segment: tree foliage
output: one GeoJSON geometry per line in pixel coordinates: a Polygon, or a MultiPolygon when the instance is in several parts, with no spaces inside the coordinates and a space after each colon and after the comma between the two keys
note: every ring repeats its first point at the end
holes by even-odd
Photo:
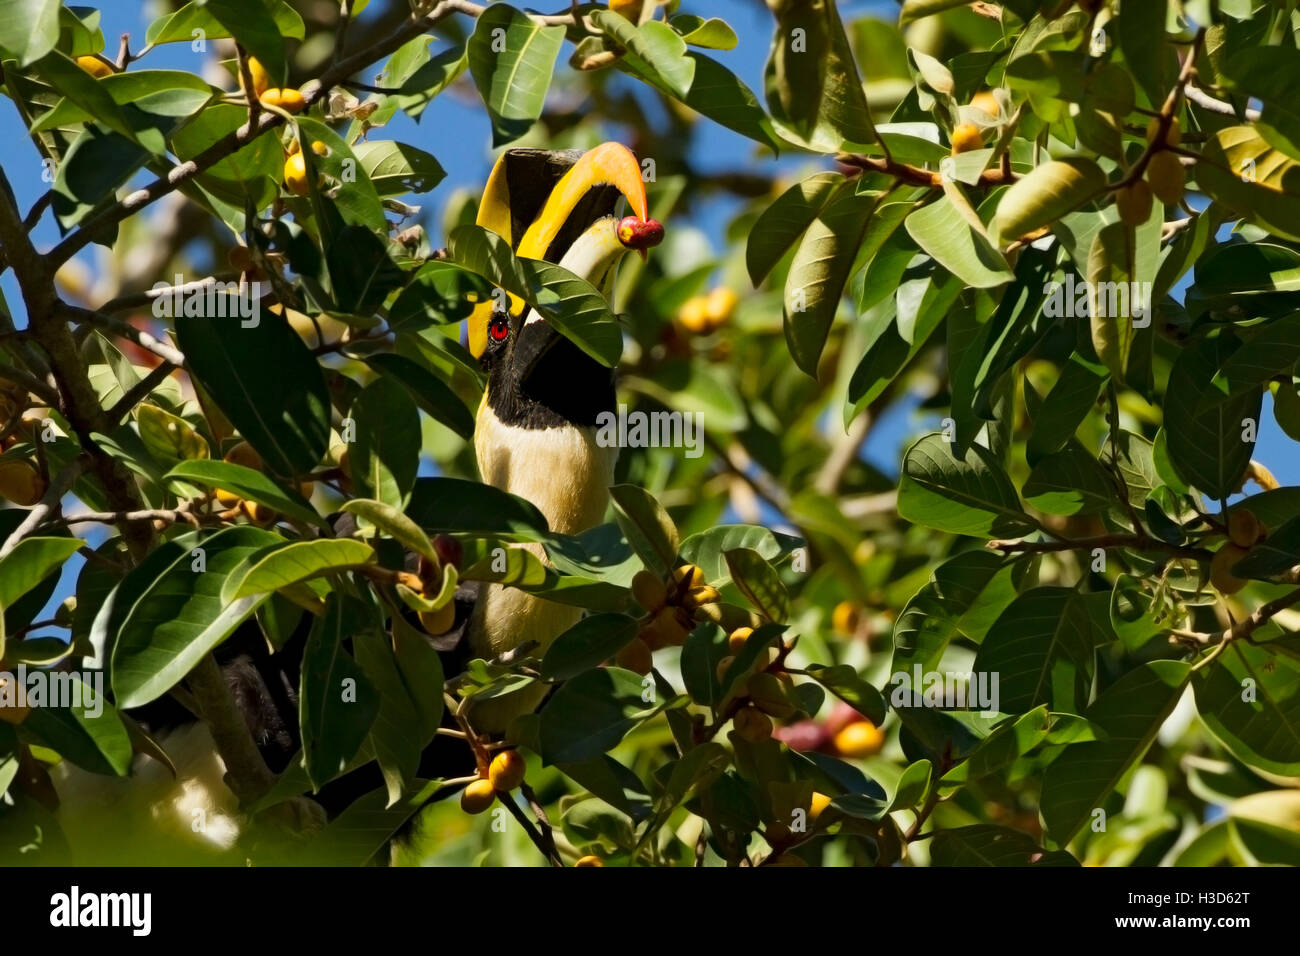
{"type": "MultiPolygon", "coordinates": [[[[844,17],[833,0],[771,0],[771,51],[757,92],[727,67],[736,31],[677,2],[586,4],[544,17],[504,3],[423,0],[350,23],[356,2],[318,23],[296,3],[231,0],[181,4],[114,56],[94,9],[45,0],[0,1],[4,93],[31,136],[8,153],[0,202],[0,258],[22,300],[0,303],[3,396],[0,535],[1,671],[62,666],[106,676],[104,705],[0,709],[3,853],[61,844],[49,783],[59,761],[111,778],[169,759],[132,711],[177,697],[229,733],[211,654],[240,629],[256,628],[272,648],[301,627],[300,753],[276,776],[240,734],[214,733],[244,814],[276,820],[328,782],[378,765],[383,786],[275,850],[312,862],[364,864],[414,820],[398,859],[500,863],[994,865],[1295,863],[1300,765],[1300,498],[1256,459],[1263,416],[1300,441],[1300,119],[1300,13],[1270,0],[1007,0],[1001,4],[905,0],[896,19],[844,17]],[[484,375],[460,338],[464,319],[496,287],[526,300],[588,354],[619,369],[619,399],[633,410],[703,413],[705,449],[623,449],[607,522],[577,537],[555,533],[533,504],[477,482],[471,438],[484,375]],[[518,258],[474,222],[474,198],[438,188],[448,151],[474,146],[421,126],[420,145],[388,138],[387,124],[474,89],[490,119],[492,146],[589,147],[623,132],[653,167],[650,208],[669,225],[664,247],[624,268],[611,304],[557,266],[518,258]],[[449,667],[420,630],[465,582],[499,583],[590,612],[546,650],[449,667]],[[468,816],[447,794],[466,781],[420,778],[420,755],[441,726],[462,733],[483,774],[503,743],[528,758],[523,791],[496,797],[518,820],[468,816]],[[470,703],[540,690],[546,700],[499,741],[480,737],[464,718],[470,703]],[[753,142],[745,170],[700,165],[697,143],[710,124],[753,142]],[[202,42],[223,73],[152,68],[154,49],[202,42]],[[720,195],[736,209],[718,250],[687,222],[720,195]],[[110,295],[77,280],[94,245],[116,278],[110,295]],[[920,408],[928,430],[894,451],[887,428],[920,408]],[[55,173],[26,215],[10,181],[55,173]],[[267,290],[250,322],[241,290],[255,279],[267,290]],[[76,599],[46,612],[64,569],[76,599]],[[58,239],[41,249],[30,235],[38,222],[56,225],[58,239]],[[277,96],[245,97],[257,70],[277,96]],[[654,671],[631,652],[655,640],[654,671]],[[997,700],[974,701],[991,675],[997,700]]],[[[263,861],[265,846],[240,844],[232,858],[263,861]]]]}

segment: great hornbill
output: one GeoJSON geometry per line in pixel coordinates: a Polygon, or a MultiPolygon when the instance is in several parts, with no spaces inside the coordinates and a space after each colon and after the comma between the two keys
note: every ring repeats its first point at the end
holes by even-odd
{"type": "MultiPolygon", "coordinates": [[[[483,481],[527,500],[540,509],[552,531],[573,535],[595,526],[604,515],[618,449],[597,443],[597,416],[615,407],[613,372],[583,351],[514,295],[506,309],[499,298],[479,304],[469,322],[469,345],[488,373],[488,383],[476,418],[475,447],[483,481]]],[[[646,192],[640,168],[630,150],[618,143],[606,143],[587,152],[513,149],[501,155],[486,185],[476,222],[508,240],[518,257],[556,262],[611,297],[618,262],[629,249],[641,253],[662,240],[663,226],[647,216],[646,192]],[[618,218],[617,208],[624,199],[634,215],[618,218]]],[[[580,609],[547,601],[517,589],[494,584],[479,591],[469,627],[471,653],[491,657],[529,641],[539,653],[580,617],[580,609]]],[[[473,708],[470,716],[477,730],[501,731],[510,717],[537,704],[541,688],[473,708]]],[[[540,545],[528,546],[544,559],[540,545]]]]}
{"type": "MultiPolygon", "coordinates": [[[[487,387],[477,415],[475,447],[483,481],[533,502],[556,532],[573,535],[596,525],[604,515],[618,449],[596,442],[596,417],[615,405],[613,371],[594,360],[513,295],[504,309],[497,298],[478,304],[469,320],[468,343],[487,373],[487,387]]],[[[608,142],[589,151],[508,150],[496,161],[478,211],[477,223],[507,240],[518,257],[554,261],[610,297],[618,262],[629,249],[642,253],[662,239],[663,226],[649,218],[642,172],[630,150],[608,142]],[[632,214],[619,218],[619,205],[625,200],[632,214]]],[[[134,714],[170,754],[180,776],[172,780],[161,766],[139,757],[135,785],[66,768],[55,776],[56,796],[67,804],[60,823],[75,833],[74,846],[99,843],[104,812],[113,813],[115,839],[91,856],[102,862],[123,862],[151,836],[166,835],[175,860],[191,859],[189,847],[199,845],[221,852],[233,847],[245,820],[222,779],[223,766],[204,724],[166,697],[134,714]],[[197,836],[190,823],[197,812],[214,821],[197,836]]],[[[270,770],[285,771],[301,746],[297,697],[306,625],[278,650],[270,650],[256,623],[244,623],[216,652],[229,688],[270,770]]],[[[433,642],[449,659],[448,673],[470,656],[492,657],[531,641],[540,653],[580,617],[581,609],[549,602],[512,588],[495,585],[458,595],[457,624],[446,638],[433,642]],[[458,648],[446,639],[461,634],[458,648]]],[[[329,783],[314,799],[332,816],[383,783],[374,763],[329,783]]],[[[421,777],[457,776],[473,765],[464,743],[440,736],[425,750],[420,767],[421,777]]],[[[470,711],[475,730],[501,733],[513,716],[537,706],[538,693],[510,696],[470,711]]]]}

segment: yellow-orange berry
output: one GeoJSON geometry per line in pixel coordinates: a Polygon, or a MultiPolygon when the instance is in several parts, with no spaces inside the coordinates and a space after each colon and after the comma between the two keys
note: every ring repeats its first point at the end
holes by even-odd
{"type": "Polygon", "coordinates": [[[872,722],[863,720],[850,723],[840,730],[834,737],[834,743],[837,750],[841,755],[852,758],[862,758],[875,755],[882,749],[884,742],[884,735],[872,722]]]}
{"type": "Polygon", "coordinates": [[[497,754],[492,760],[489,767],[489,779],[492,785],[496,790],[506,792],[512,791],[517,788],[523,783],[526,767],[526,763],[523,757],[515,750],[504,750],[497,754]]]}
{"type": "Polygon", "coordinates": [[[461,809],[468,813],[473,814],[482,813],[490,807],[496,798],[496,791],[490,780],[481,778],[468,784],[461,795],[460,801],[461,809]]]}

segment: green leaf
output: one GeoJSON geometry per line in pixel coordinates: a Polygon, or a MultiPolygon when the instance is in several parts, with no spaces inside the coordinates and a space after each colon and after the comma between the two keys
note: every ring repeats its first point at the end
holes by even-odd
{"type": "Polygon", "coordinates": [[[0,47],[17,59],[19,68],[25,68],[51,51],[59,39],[59,0],[8,0],[0,6],[0,47]]]}
{"type": "MultiPolygon", "coordinates": [[[[99,81],[115,102],[154,116],[177,119],[191,116],[208,103],[214,95],[214,88],[193,73],[169,70],[133,70],[106,76],[99,81]]],[[[96,119],[94,115],[66,97],[32,124],[31,133],[62,128],[96,119]]]]}
{"type": "Polygon", "coordinates": [[[1260,389],[1276,376],[1288,374],[1300,358],[1300,312],[1294,312],[1261,326],[1223,362],[1200,399],[1198,411],[1204,411],[1229,400],[1241,398],[1260,389]]]}
{"type": "Polygon", "coordinates": [[[686,56],[686,41],[667,24],[653,19],[637,27],[619,13],[607,10],[596,10],[588,14],[595,26],[626,51],[624,58],[633,71],[684,100],[691,89],[696,63],[686,56]]]}
{"type": "Polygon", "coordinates": [[[1218,372],[1239,348],[1239,342],[1229,331],[1185,346],[1173,366],[1166,391],[1165,424],[1169,457],[1179,476],[1202,492],[1216,499],[1225,498],[1239,489],[1252,456],[1255,442],[1243,440],[1246,418],[1256,423],[1251,433],[1257,434],[1262,404],[1262,388],[1257,387],[1206,411],[1198,411],[1202,397],[1218,372]]]}
{"type": "Polygon", "coordinates": [[[745,597],[766,619],[775,623],[786,623],[790,613],[790,597],[775,569],[757,552],[748,548],[726,550],[723,554],[732,581],[745,597]]]}
{"type": "Polygon", "coordinates": [[[914,442],[905,453],[898,494],[898,512],[907,520],[950,533],[974,536],[1021,536],[1034,530],[1037,524],[1023,512],[1016,492],[1005,472],[990,451],[980,445],[971,445],[961,460],[954,458],[952,445],[938,433],[930,433],[914,442]]]}
{"type": "Polygon", "coordinates": [[[35,66],[37,74],[64,96],[94,118],[98,124],[136,142],[157,156],[166,152],[166,146],[162,134],[146,125],[138,130],[106,88],[97,80],[85,71],[71,58],[56,50],[42,57],[35,66]]]}
{"type": "Polygon", "coordinates": [[[397,662],[384,633],[378,629],[366,628],[352,636],[353,647],[358,665],[378,694],[378,711],[371,726],[369,738],[386,784],[390,806],[399,800],[408,781],[414,779],[419,765],[421,752],[432,737],[432,730],[427,736],[413,732],[419,720],[416,705],[402,679],[397,662]]]}
{"type": "Polygon", "coordinates": [[[671,17],[669,25],[682,36],[687,44],[711,49],[726,50],[734,49],[739,42],[736,33],[725,21],[715,17],[705,19],[691,14],[679,14],[671,17]]]}
{"type": "MultiPolygon", "coordinates": [[[[0,609],[9,609],[23,596],[58,568],[82,546],[81,540],[74,537],[29,537],[21,540],[9,554],[0,559],[0,609]]],[[[0,650],[4,639],[0,636],[0,650]]]]}
{"type": "Polygon", "coordinates": [[[251,326],[237,318],[223,320],[202,316],[174,316],[177,337],[188,367],[229,420],[257,452],[272,473],[286,478],[311,472],[327,451],[330,429],[328,391],[319,364],[307,345],[282,318],[267,314],[251,326]]]}
{"type": "Polygon", "coordinates": [[[1078,712],[1086,702],[1092,672],[1093,642],[1087,618],[1077,594],[1073,590],[1056,587],[1038,587],[1021,594],[1005,609],[981,644],[973,666],[975,673],[999,674],[999,709],[1006,713],[1023,714],[1045,703],[1054,711],[1078,712]]]}
{"type": "Polygon", "coordinates": [[[981,221],[960,189],[951,183],[944,183],[944,194],[935,201],[911,213],[905,220],[907,231],[920,247],[945,268],[972,288],[993,288],[1011,281],[1014,276],[1004,256],[992,244],[981,221]]]}
{"type": "Polygon", "coordinates": [[[474,417],[454,390],[438,377],[420,364],[404,356],[392,353],[378,353],[366,357],[367,364],[380,373],[389,376],[406,387],[419,408],[463,438],[470,439],[474,431],[474,417]]]}
{"type": "Polygon", "coordinates": [[[1015,565],[1005,564],[1001,557],[985,549],[961,552],[935,568],[930,581],[910,599],[899,615],[893,629],[893,673],[910,673],[918,664],[923,672],[937,670],[950,641],[960,634],[976,642],[981,641],[994,621],[1012,601],[1017,593],[1015,565]]]}
{"type": "MultiPolygon", "coordinates": [[[[231,38],[232,34],[201,0],[186,4],[175,12],[153,21],[146,33],[145,42],[150,45],[177,42],[192,43],[194,39],[193,31],[197,29],[202,31],[207,40],[231,38]]],[[[301,17],[286,0],[270,0],[267,4],[279,34],[284,37],[301,40],[305,37],[305,26],[301,17]]]]}
{"type": "Polygon", "coordinates": [[[787,536],[757,525],[720,525],[691,535],[682,541],[679,550],[681,559],[700,568],[708,581],[719,587],[729,579],[730,570],[725,559],[725,553],[730,550],[743,548],[752,550],[768,561],[775,561],[801,543],[798,539],[787,536]]]}
{"type": "Polygon", "coordinates": [[[366,740],[378,712],[378,696],[369,681],[343,647],[344,642],[374,623],[370,609],[356,600],[334,591],[330,597],[324,615],[316,620],[303,653],[299,703],[299,721],[302,732],[303,763],[314,790],[330,780],[345,766],[366,740]]]}
{"type": "Polygon", "coordinates": [[[402,681],[416,709],[417,719],[414,730],[418,739],[431,740],[441,722],[445,705],[443,688],[444,684],[444,673],[440,657],[425,635],[406,623],[399,615],[395,615],[392,624],[392,635],[395,658],[402,681]]]}
{"type": "Polygon", "coordinates": [[[1105,367],[1086,360],[1075,351],[1066,363],[1057,380],[1039,408],[1032,416],[1032,426],[1026,446],[1026,456],[1030,465],[1034,465],[1043,457],[1064,447],[1096,404],[1107,375],[1105,367]]]}
{"type": "Polygon", "coordinates": [[[1074,440],[1061,450],[1045,455],[1037,461],[1022,488],[1025,499],[1035,508],[1050,514],[1069,515],[1105,513],[1117,500],[1116,485],[1097,457],[1074,440]]]}
{"type": "Polygon", "coordinates": [[[633,672],[614,667],[589,670],[562,684],[541,709],[539,734],[540,754],[545,765],[580,762],[594,758],[613,749],[633,727],[662,710],[668,702],[654,695],[653,688],[647,692],[643,686],[643,678],[633,672]]]}
{"type": "Polygon", "coordinates": [[[808,178],[791,187],[762,212],[749,233],[746,246],[746,261],[748,273],[756,289],[810,225],[815,221],[843,180],[841,173],[823,172],[808,178]]]}
{"type": "Polygon", "coordinates": [[[367,226],[347,225],[337,231],[328,242],[325,259],[331,281],[335,305],[340,312],[365,317],[372,316],[390,292],[400,288],[405,280],[405,274],[389,255],[387,247],[367,226]]]}
{"type": "Polygon", "coordinates": [[[884,701],[879,691],[862,677],[851,665],[842,664],[834,666],[810,665],[807,670],[810,677],[837,697],[849,704],[856,710],[877,725],[883,722],[886,714],[884,701]]]}
{"type": "Polygon", "coordinates": [[[546,652],[542,662],[541,675],[543,680],[552,681],[568,680],[610,659],[636,636],[639,625],[635,619],[621,614],[597,614],[583,619],[560,635],[546,652]]]}
{"type": "MultiPolygon", "coordinates": [[[[468,66],[468,52],[464,44],[450,47],[442,51],[422,65],[401,84],[398,93],[392,95],[395,105],[417,121],[423,112],[435,98],[461,75],[468,66]]],[[[417,41],[427,43],[426,37],[418,37],[417,41]]]]}
{"type": "Polygon", "coordinates": [[[376,500],[360,498],[355,498],[343,503],[341,510],[361,517],[408,548],[433,561],[437,561],[437,555],[428,537],[418,525],[397,508],[376,500]]]}
{"type": "Polygon", "coordinates": [[[356,439],[350,448],[348,463],[353,483],[360,494],[378,499],[395,508],[403,507],[417,477],[421,448],[421,435],[419,414],[414,402],[403,385],[391,378],[381,377],[364,388],[353,403],[350,416],[356,424],[356,439]]]}
{"type": "MultiPolygon", "coordinates": [[[[371,231],[371,242],[365,250],[365,266],[353,271],[362,275],[373,272],[394,283],[386,288],[397,288],[401,279],[374,254],[374,244],[388,235],[388,225],[378,192],[368,176],[357,176],[356,171],[364,168],[351,147],[334,129],[316,119],[303,115],[293,119],[311,186],[309,199],[328,253],[344,235],[360,237],[360,232],[344,230],[334,234],[331,230],[339,218],[347,225],[371,231]],[[316,184],[321,173],[341,187],[332,189],[327,199],[316,184]],[[323,155],[314,148],[318,141],[326,147],[323,155]],[[327,212],[327,203],[333,207],[327,212]]],[[[336,288],[339,297],[368,301],[368,297],[346,296],[336,288]]]]}
{"type": "Polygon", "coordinates": [[[205,459],[209,458],[209,448],[205,439],[185,420],[151,404],[144,403],[136,407],[136,415],[140,437],[147,450],[162,462],[169,464],[178,460],[205,459]]]}
{"type": "Polygon", "coordinates": [[[1208,195],[1247,220],[1280,237],[1300,242],[1300,199],[1294,186],[1300,161],[1273,147],[1253,125],[1227,127],[1210,133],[1202,151],[1203,158],[1195,167],[1196,184],[1208,195]]]}
{"type": "Polygon", "coordinates": [[[125,777],[129,772],[134,754],[128,731],[117,709],[76,674],[72,674],[66,691],[71,697],[73,706],[54,706],[52,701],[33,707],[23,724],[23,731],[76,765],[91,772],[125,777]]]}
{"type": "Polygon", "coordinates": [[[452,478],[421,478],[416,481],[406,513],[427,532],[463,533],[498,537],[513,541],[539,541],[547,539],[548,531],[546,520],[534,505],[523,499],[479,482],[452,478]]]}
{"type": "Polygon", "coordinates": [[[1249,765],[1280,775],[1293,776],[1300,773],[1300,661],[1276,651],[1266,642],[1258,644],[1236,641],[1211,665],[1198,672],[1194,684],[1198,712],[1215,737],[1236,757],[1249,765]]]}
{"type": "Polygon", "coordinates": [[[253,561],[233,592],[234,600],[270,593],[318,576],[334,573],[370,563],[374,557],[374,550],[364,542],[348,539],[322,539],[290,542],[270,550],[266,555],[253,561]]]}
{"type": "Polygon", "coordinates": [[[1146,95],[1150,104],[1157,107],[1162,105],[1168,93],[1171,79],[1165,70],[1168,60],[1166,41],[1167,0],[1132,0],[1122,7],[1117,26],[1117,41],[1126,64],[1146,95]]]}
{"type": "Polygon", "coordinates": [[[202,459],[178,462],[164,477],[169,481],[192,482],[215,490],[219,488],[230,492],[244,499],[254,501],[286,516],[323,527],[323,520],[297,492],[285,491],[261,472],[232,463],[202,459]]]}
{"type": "Polygon", "coordinates": [[[494,148],[517,138],[528,131],[541,114],[551,79],[555,61],[564,40],[565,28],[542,26],[508,4],[500,3],[492,5],[480,16],[467,46],[468,66],[492,119],[494,148]]]}
{"type": "Polygon", "coordinates": [[[616,365],[622,353],[622,334],[606,300],[594,286],[560,266],[542,261],[516,257],[505,239],[477,225],[467,225],[455,228],[450,237],[451,257],[460,265],[521,298],[540,313],[544,319],[587,354],[608,367],[616,365]]]}
{"type": "Polygon", "coordinates": [[[1027,754],[1047,738],[1051,723],[1047,706],[1040,706],[1012,721],[1006,721],[980,743],[965,761],[959,764],[942,777],[942,784],[955,784],[977,781],[998,772],[1014,763],[1016,759],[1027,754]]]}
{"type": "Polygon", "coordinates": [[[271,86],[279,86],[287,75],[286,61],[279,25],[265,4],[259,0],[201,0],[204,11],[214,17],[229,33],[239,43],[264,66],[272,80],[271,86]]]}
{"type": "Polygon", "coordinates": [[[792,142],[819,152],[833,152],[848,144],[870,144],[877,140],[868,105],[839,12],[833,0],[770,0],[769,5],[777,21],[765,74],[765,87],[768,106],[779,133],[792,142]]]}
{"type": "Polygon", "coordinates": [[[353,153],[380,196],[385,196],[429,192],[445,178],[445,171],[433,155],[408,144],[391,141],[365,141],[354,144],[353,153]]]}
{"type": "Polygon", "coordinates": [[[966,5],[965,0],[904,0],[899,15],[899,28],[903,27],[917,20],[957,7],[966,5]]]}
{"type": "Polygon", "coordinates": [[[1066,844],[1108,796],[1131,766],[1140,759],[1177,703],[1190,676],[1190,666],[1182,661],[1158,660],[1141,665],[1117,680],[1083,715],[1107,734],[1105,739],[1071,744],[1046,770],[1039,806],[1050,834],[1058,844],[1066,844]]]}
{"type": "MultiPolygon", "coordinates": [[[[139,707],[159,697],[182,679],[202,657],[219,644],[267,598],[263,594],[223,603],[220,595],[228,575],[253,553],[281,540],[277,535],[250,526],[235,526],[199,540],[193,547],[202,549],[205,570],[196,571],[197,556],[185,549],[145,584],[121,624],[112,652],[112,684],[118,705],[125,708],[139,707]]],[[[156,572],[149,564],[141,564],[126,580],[156,572]]]]}
{"type": "Polygon", "coordinates": [[[936,866],[950,866],[971,867],[1078,866],[1077,862],[1066,850],[1048,851],[1040,847],[1031,836],[1008,828],[984,824],[977,824],[936,832],[931,849],[931,863],[936,866]]]}
{"type": "Polygon", "coordinates": [[[665,574],[675,566],[679,545],[678,531],[671,518],[655,498],[643,489],[634,485],[621,484],[611,487],[610,494],[616,507],[615,516],[629,543],[648,568],[665,574]]]}
{"type": "Polygon", "coordinates": [[[1300,563],[1300,517],[1295,517],[1269,532],[1267,537],[1255,544],[1244,557],[1232,569],[1235,575],[1247,578],[1265,579],[1283,574],[1300,563]]]}
{"type": "Polygon", "coordinates": [[[1095,163],[1086,158],[1047,161],[1011,186],[1000,198],[993,223],[995,241],[1004,244],[1053,223],[1101,193],[1106,183],[1105,175],[1095,163]]]}
{"type": "Polygon", "coordinates": [[[877,202],[875,197],[857,194],[854,182],[845,182],[830,198],[807,229],[795,252],[786,280],[784,294],[784,325],[787,344],[796,364],[810,376],[816,377],[818,363],[841,300],[845,286],[877,202]]]}

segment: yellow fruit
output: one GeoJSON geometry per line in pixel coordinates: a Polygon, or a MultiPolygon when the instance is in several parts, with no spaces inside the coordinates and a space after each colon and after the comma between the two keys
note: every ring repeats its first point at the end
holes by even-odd
{"type": "MultiPolygon", "coordinates": [[[[1171,119],[1169,127],[1165,137],[1165,143],[1170,146],[1178,146],[1181,142],[1181,130],[1179,121],[1176,117],[1171,119]]],[[[1154,142],[1159,133],[1160,121],[1159,117],[1152,117],[1148,124],[1146,137],[1149,142],[1154,142]]]]}
{"type": "Polygon", "coordinates": [[[631,590],[635,600],[646,612],[654,612],[663,606],[667,597],[667,590],[661,578],[656,573],[643,569],[635,574],[631,584],[631,590]]]}
{"type": "Polygon", "coordinates": [[[835,747],[841,755],[851,758],[862,758],[874,755],[882,749],[885,735],[872,723],[864,720],[852,722],[839,731],[834,738],[835,747]]]}
{"type": "Polygon", "coordinates": [[[13,679],[0,673],[0,698],[12,697],[15,703],[11,705],[0,705],[0,721],[16,726],[22,723],[27,717],[30,712],[30,706],[17,704],[18,686],[8,688],[4,686],[13,679]]]}
{"type": "Polygon", "coordinates": [[[609,0],[609,9],[634,23],[638,23],[642,12],[643,0],[609,0]]]}
{"type": "Polygon", "coordinates": [[[1135,228],[1145,223],[1150,216],[1153,205],[1152,191],[1146,182],[1139,180],[1116,191],[1116,204],[1122,223],[1135,228]]]}
{"type": "Polygon", "coordinates": [[[1210,580],[1215,589],[1226,595],[1235,594],[1243,588],[1247,581],[1234,575],[1230,569],[1246,555],[1246,549],[1235,544],[1229,543],[1221,547],[1215,554],[1211,562],[1210,580]]]}
{"type": "Polygon", "coordinates": [[[493,788],[499,791],[508,792],[515,790],[523,783],[526,769],[526,763],[523,757],[515,750],[506,750],[497,754],[492,760],[489,767],[489,780],[493,788]]]}
{"type": "Polygon", "coordinates": [[[737,294],[728,287],[717,287],[710,292],[705,301],[706,318],[711,330],[727,322],[734,312],[739,300],[737,294]]]}
{"type": "Polygon", "coordinates": [[[1181,201],[1185,189],[1186,173],[1177,155],[1163,150],[1153,155],[1148,164],[1145,175],[1153,193],[1166,205],[1176,205],[1181,201]]]}
{"type": "MultiPolygon", "coordinates": [[[[256,58],[249,56],[248,61],[248,70],[252,80],[255,95],[261,98],[268,89],[270,78],[266,70],[256,58]]],[[[242,87],[242,71],[240,77],[242,87]]]]}
{"type": "Polygon", "coordinates": [[[278,518],[278,513],[265,505],[253,501],[243,500],[240,504],[241,509],[250,520],[256,524],[266,526],[273,524],[278,518]]]}
{"type": "Polygon", "coordinates": [[[77,65],[83,70],[95,78],[103,78],[113,74],[114,70],[107,64],[96,56],[78,56],[76,60],[77,65]]]}
{"type": "Polygon", "coordinates": [[[574,867],[604,867],[604,862],[600,857],[592,855],[588,855],[580,858],[574,863],[574,867]]]}
{"type": "Polygon", "coordinates": [[[494,801],[496,796],[496,790],[489,779],[479,779],[470,783],[462,792],[460,800],[461,807],[466,813],[473,814],[481,813],[488,809],[494,801]]]}
{"type": "Polygon", "coordinates": [[[0,496],[17,505],[27,507],[37,504],[43,497],[47,489],[47,483],[35,465],[26,459],[0,460],[0,496]]]}
{"type": "Polygon", "coordinates": [[[788,700],[786,687],[776,675],[766,672],[761,672],[750,676],[746,689],[747,695],[754,705],[766,713],[779,719],[784,719],[794,715],[796,707],[788,700]]]}
{"type": "Polygon", "coordinates": [[[306,164],[301,152],[288,156],[284,165],[284,184],[293,193],[301,197],[308,195],[309,191],[306,164]]]}
{"type": "Polygon", "coordinates": [[[982,148],[983,144],[983,137],[978,127],[969,123],[964,123],[957,126],[951,134],[951,151],[954,155],[982,148]]]}
{"type": "Polygon", "coordinates": [[[716,588],[706,585],[693,587],[682,597],[682,606],[691,609],[696,609],[703,605],[716,603],[720,599],[720,595],[716,588]]]}
{"type": "MultiPolygon", "coordinates": [[[[690,628],[680,618],[677,609],[670,607],[665,607],[656,612],[651,625],[658,635],[659,642],[658,646],[677,646],[682,644],[690,632],[690,628]]],[[[656,644],[647,642],[652,650],[656,648],[656,644]]]]}
{"type": "Polygon", "coordinates": [[[1237,508],[1230,513],[1227,526],[1229,537],[1234,544],[1243,548],[1248,548],[1255,544],[1260,538],[1262,529],[1259,521],[1251,511],[1243,508],[1237,508]]]}
{"type": "Polygon", "coordinates": [[[742,650],[753,631],[752,627],[742,627],[734,630],[728,635],[729,649],[733,655],[737,654],[742,650]]]}
{"type": "Polygon", "coordinates": [[[809,816],[811,820],[816,821],[823,811],[833,802],[831,797],[822,793],[814,791],[811,797],[809,812],[809,816]]]}
{"type": "Polygon", "coordinates": [[[712,331],[707,299],[701,296],[697,296],[688,300],[681,308],[678,314],[678,321],[681,326],[688,331],[697,334],[706,334],[712,331]]]}
{"type": "Polygon", "coordinates": [[[422,628],[431,636],[440,636],[450,630],[455,620],[455,607],[453,601],[448,601],[444,606],[434,611],[420,612],[418,616],[422,628]]]}
{"type": "Polygon", "coordinates": [[[269,88],[259,95],[259,99],[262,104],[271,107],[277,107],[290,114],[296,114],[302,111],[306,106],[305,98],[298,90],[290,88],[269,88]]]}
{"type": "Polygon", "coordinates": [[[319,156],[323,157],[329,155],[329,147],[322,141],[316,140],[312,142],[311,147],[314,153],[319,156]]]}
{"type": "Polygon", "coordinates": [[[645,641],[637,637],[619,651],[615,658],[616,665],[641,675],[649,674],[653,667],[653,661],[651,649],[645,641]]]}
{"type": "Polygon", "coordinates": [[[702,570],[696,566],[688,564],[674,569],[673,578],[681,593],[685,593],[695,588],[705,586],[707,581],[702,570]]]}
{"type": "Polygon", "coordinates": [[[255,470],[263,470],[263,461],[259,453],[246,441],[241,441],[232,447],[223,457],[223,461],[255,470]]]}
{"type": "Polygon", "coordinates": [[[970,105],[974,108],[978,109],[994,118],[999,117],[1001,110],[1000,105],[995,95],[989,91],[981,91],[972,98],[970,105]]]}
{"type": "Polygon", "coordinates": [[[835,632],[845,636],[852,636],[857,632],[860,621],[860,614],[858,606],[848,601],[842,601],[835,606],[832,613],[832,627],[835,632]]]}
{"type": "Polygon", "coordinates": [[[734,718],[734,729],[741,738],[751,742],[759,742],[769,739],[773,732],[773,724],[771,718],[755,707],[747,706],[737,712],[734,718]]]}

